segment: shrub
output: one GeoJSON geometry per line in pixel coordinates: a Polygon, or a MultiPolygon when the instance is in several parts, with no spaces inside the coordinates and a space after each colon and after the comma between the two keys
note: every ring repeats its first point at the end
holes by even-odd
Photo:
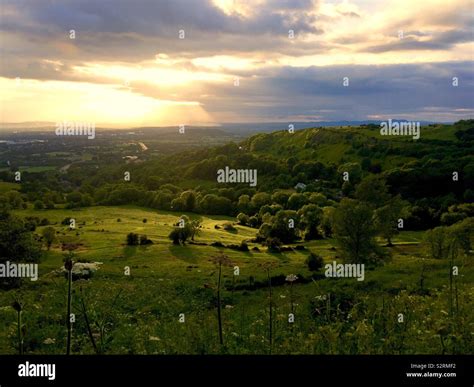
{"type": "Polygon", "coordinates": [[[265,244],[270,252],[275,252],[279,253],[281,251],[281,247],[282,243],[278,238],[274,237],[270,237],[266,239],[265,244]]]}
{"type": "Polygon", "coordinates": [[[315,271],[319,270],[323,267],[324,261],[322,257],[316,254],[311,252],[309,256],[307,258],[305,262],[308,267],[309,271],[315,271]]]}
{"type": "Polygon", "coordinates": [[[146,235],[142,235],[141,237],[140,235],[140,245],[146,245],[153,244],[153,242],[149,239],[148,239],[146,235]]]}
{"type": "Polygon", "coordinates": [[[133,233],[129,233],[127,236],[127,245],[134,246],[139,244],[139,238],[138,234],[133,233]]]}
{"type": "Polygon", "coordinates": [[[44,203],[42,201],[38,200],[37,199],[34,203],[34,209],[37,210],[44,209],[44,203]]]}
{"type": "Polygon", "coordinates": [[[230,223],[225,223],[223,226],[223,228],[224,230],[232,232],[237,231],[237,229],[229,222],[230,223]]]}
{"type": "Polygon", "coordinates": [[[249,216],[243,213],[239,213],[237,216],[238,223],[242,225],[246,226],[248,225],[250,220],[249,216]]]}

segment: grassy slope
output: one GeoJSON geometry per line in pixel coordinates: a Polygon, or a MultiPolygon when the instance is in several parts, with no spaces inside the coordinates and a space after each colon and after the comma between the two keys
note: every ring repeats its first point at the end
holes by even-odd
{"type": "MultiPolygon", "coordinates": [[[[214,311],[203,309],[202,298],[205,290],[208,298],[213,293],[203,285],[215,285],[215,266],[208,260],[220,250],[210,246],[172,246],[167,236],[179,214],[126,206],[122,207],[94,207],[81,210],[28,210],[16,211],[21,216],[36,216],[50,219],[62,239],[82,243],[77,253],[80,258],[104,263],[92,280],[75,283],[76,292],[79,285],[88,292],[93,307],[102,310],[110,306],[115,296],[120,293],[120,304],[113,309],[123,321],[130,321],[130,328],[120,328],[115,334],[114,344],[108,351],[112,353],[163,353],[186,352],[192,338],[175,323],[178,313],[186,313],[189,323],[201,328],[199,340],[215,342],[214,311]],[[127,232],[145,234],[154,241],[153,245],[145,247],[130,247],[123,245],[127,232]],[[59,223],[66,217],[76,218],[77,230],[70,231],[59,223]],[[131,267],[132,275],[128,277],[123,272],[125,266],[131,267]],[[200,318],[210,319],[206,327],[199,323],[200,318]],[[149,342],[158,335],[163,342],[149,342]]],[[[395,238],[394,257],[391,263],[365,274],[365,281],[359,282],[354,279],[326,279],[295,285],[294,290],[301,318],[299,329],[307,329],[307,324],[313,324],[308,316],[307,304],[317,295],[332,293],[336,287],[349,289],[360,295],[365,294],[375,296],[378,301],[405,288],[416,288],[421,270],[420,259],[423,255],[419,245],[421,234],[416,232],[406,232],[395,238]]],[[[34,332],[36,347],[29,350],[38,353],[57,353],[63,350],[64,327],[62,320],[65,292],[65,279],[55,272],[62,264],[63,253],[56,243],[40,265],[40,280],[35,283],[27,281],[22,289],[22,296],[28,305],[24,316],[29,325],[42,324],[34,332]],[[58,339],[54,345],[42,343],[49,338],[58,339]]],[[[224,251],[241,270],[236,283],[247,284],[251,276],[260,281],[265,281],[265,273],[259,265],[263,262],[273,261],[277,265],[272,275],[294,273],[305,276],[310,274],[304,263],[308,250],[271,254],[264,251],[243,253],[224,248],[224,251]]],[[[224,309],[225,329],[238,331],[238,324],[249,324],[251,332],[264,332],[263,311],[267,297],[265,288],[248,292],[237,291],[231,300],[230,290],[224,291],[224,302],[233,305],[245,314],[241,316],[237,310],[224,309]]],[[[232,220],[226,217],[205,217],[203,219],[203,231],[195,240],[207,243],[218,240],[224,243],[238,243],[255,235],[255,229],[238,226],[236,234],[213,227],[232,220]]],[[[0,323],[10,329],[0,331],[0,353],[12,353],[13,349],[10,339],[14,332],[15,313],[9,306],[16,292],[1,292],[0,297],[0,323]]],[[[425,259],[427,266],[425,284],[427,288],[440,288],[447,285],[446,262],[425,259]]],[[[321,255],[330,263],[338,254],[331,249],[335,243],[331,240],[307,242],[308,249],[321,255]]],[[[289,286],[275,287],[275,305],[277,316],[284,316],[288,311],[289,286]]],[[[460,283],[471,284],[474,276],[473,263],[463,259],[460,265],[462,272],[460,283]]],[[[225,268],[224,279],[227,288],[231,288],[232,268],[225,268]]],[[[266,349],[255,344],[254,351],[264,354],[266,349]]],[[[85,343],[82,351],[91,352],[85,343]]],[[[232,353],[239,353],[238,344],[232,353]]]]}

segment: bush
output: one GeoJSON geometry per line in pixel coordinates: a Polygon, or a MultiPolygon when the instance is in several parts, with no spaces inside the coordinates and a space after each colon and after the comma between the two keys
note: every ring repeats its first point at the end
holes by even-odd
{"type": "Polygon", "coordinates": [[[431,258],[440,259],[447,258],[449,251],[449,243],[448,228],[443,226],[441,227],[437,227],[433,229],[429,230],[425,232],[425,240],[429,247],[429,251],[431,258]]]}
{"type": "Polygon", "coordinates": [[[239,248],[240,251],[249,251],[248,244],[244,241],[242,241],[239,248]]]}
{"type": "Polygon", "coordinates": [[[281,247],[282,243],[278,238],[274,237],[270,237],[266,239],[265,244],[270,252],[274,252],[278,253],[281,251],[281,247]]]}
{"type": "Polygon", "coordinates": [[[34,203],[34,209],[37,210],[44,209],[44,203],[42,201],[38,200],[37,199],[34,203]]]}
{"type": "Polygon", "coordinates": [[[237,216],[238,223],[245,226],[249,225],[250,220],[249,216],[243,213],[239,213],[237,216]]]}
{"type": "Polygon", "coordinates": [[[127,236],[127,245],[134,246],[139,244],[139,238],[138,234],[133,233],[129,233],[127,236]]]}
{"type": "Polygon", "coordinates": [[[140,235],[140,245],[146,245],[153,244],[153,242],[149,239],[148,239],[146,235],[142,235],[141,237],[140,235]]]}
{"type": "Polygon", "coordinates": [[[309,256],[307,258],[305,262],[308,267],[309,271],[317,271],[321,269],[323,267],[324,261],[322,257],[316,254],[311,252],[309,256]]]}
{"type": "Polygon", "coordinates": [[[232,232],[237,231],[237,229],[230,223],[225,223],[223,226],[223,228],[224,230],[232,232]]]}
{"type": "Polygon", "coordinates": [[[67,217],[65,218],[61,221],[62,226],[63,225],[65,225],[69,226],[71,221],[71,218],[67,217]]]}

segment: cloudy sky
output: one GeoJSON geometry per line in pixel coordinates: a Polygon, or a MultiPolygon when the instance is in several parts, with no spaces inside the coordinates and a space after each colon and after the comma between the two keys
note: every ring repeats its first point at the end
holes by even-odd
{"type": "Polygon", "coordinates": [[[450,121],[473,117],[474,84],[473,59],[473,1],[467,0],[109,0],[0,0],[0,122],[80,120],[119,126],[166,125],[200,125],[230,122],[280,122],[383,119],[394,118],[415,120],[450,121]]]}

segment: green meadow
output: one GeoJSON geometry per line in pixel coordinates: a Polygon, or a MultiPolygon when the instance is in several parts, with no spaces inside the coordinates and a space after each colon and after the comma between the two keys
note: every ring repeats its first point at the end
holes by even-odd
{"type": "MultiPolygon", "coordinates": [[[[455,262],[460,274],[454,278],[455,289],[449,289],[449,268],[447,260],[428,259],[422,239],[423,232],[402,232],[394,238],[394,246],[389,249],[393,259],[374,270],[366,270],[364,282],[351,278],[325,278],[324,271],[310,272],[305,261],[311,251],[321,255],[326,264],[338,259],[338,247],[332,239],[316,240],[292,245],[280,253],[270,253],[262,245],[250,242],[258,230],[234,224],[235,231],[224,231],[224,223],[235,223],[235,218],[224,216],[201,216],[202,227],[193,244],[173,245],[167,237],[181,214],[129,206],[100,206],[71,210],[16,210],[15,214],[23,218],[30,217],[47,218],[56,232],[56,240],[39,263],[39,281],[23,280],[22,288],[0,293],[0,324],[7,329],[0,330],[0,353],[17,354],[16,313],[10,306],[16,297],[23,302],[23,322],[26,327],[24,349],[27,354],[65,354],[67,281],[61,269],[65,253],[61,244],[75,244],[74,260],[80,262],[101,262],[100,267],[91,278],[73,281],[72,311],[74,315],[72,354],[209,354],[218,353],[241,354],[338,354],[371,353],[379,354],[472,353],[472,307],[474,270],[471,257],[460,255],[455,262]],[[231,266],[222,268],[223,287],[221,292],[224,345],[219,345],[216,300],[217,266],[210,260],[222,251],[231,261],[231,266]],[[131,232],[147,236],[154,244],[143,246],[126,246],[126,235],[131,232]],[[237,245],[246,240],[250,251],[245,252],[209,245],[214,242],[237,245]],[[67,218],[75,218],[75,229],[60,223],[67,218]],[[271,296],[265,264],[271,264],[271,296]],[[295,273],[299,279],[291,285],[284,277],[295,273]],[[449,296],[456,298],[455,311],[449,309],[449,296]],[[233,275],[237,265],[240,275],[233,275]],[[291,313],[295,321],[288,322],[291,313]]],[[[35,232],[40,235],[43,227],[38,227],[35,232]]],[[[193,220],[197,214],[186,214],[193,220]]]]}

